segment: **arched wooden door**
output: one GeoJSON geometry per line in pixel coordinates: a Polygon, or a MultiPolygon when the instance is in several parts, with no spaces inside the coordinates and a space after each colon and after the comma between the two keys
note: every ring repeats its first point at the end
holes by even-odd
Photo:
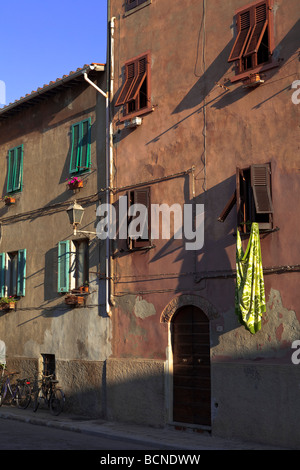
{"type": "Polygon", "coordinates": [[[210,340],[209,321],[206,315],[198,308],[194,306],[186,306],[179,309],[173,318],[172,325],[173,370],[173,421],[178,422],[209,426],[211,425],[211,391],[210,368],[210,340]]]}

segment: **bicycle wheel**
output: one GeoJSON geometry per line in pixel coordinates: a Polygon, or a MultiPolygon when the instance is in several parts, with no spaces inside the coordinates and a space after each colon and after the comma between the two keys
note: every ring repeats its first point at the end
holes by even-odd
{"type": "Polygon", "coordinates": [[[35,394],[34,396],[33,405],[33,411],[36,412],[39,406],[41,399],[41,393],[42,393],[41,389],[38,389],[35,394]]]}
{"type": "Polygon", "coordinates": [[[65,401],[65,396],[62,390],[60,389],[55,389],[52,394],[50,400],[50,410],[52,414],[56,416],[60,414],[63,410],[65,401]]]}
{"type": "Polygon", "coordinates": [[[18,408],[25,409],[28,407],[31,401],[31,388],[28,384],[24,384],[20,386],[18,386],[18,388],[16,396],[16,401],[18,408]]]}

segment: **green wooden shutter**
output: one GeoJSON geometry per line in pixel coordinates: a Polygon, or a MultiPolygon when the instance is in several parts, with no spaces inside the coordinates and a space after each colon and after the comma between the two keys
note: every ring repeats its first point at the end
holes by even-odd
{"type": "Polygon", "coordinates": [[[90,166],[90,140],[91,142],[90,134],[91,132],[90,119],[89,119],[82,122],[81,123],[81,130],[80,151],[80,162],[79,166],[81,167],[78,169],[82,171],[88,169],[90,166]]]}
{"type": "Polygon", "coordinates": [[[8,159],[8,167],[7,186],[7,192],[12,192],[13,190],[14,176],[15,156],[15,149],[11,149],[9,152],[8,159]]]}
{"type": "Polygon", "coordinates": [[[16,155],[15,160],[14,181],[14,191],[21,190],[22,186],[23,165],[23,146],[21,146],[17,148],[16,147],[15,152],[16,155]]]}
{"type": "Polygon", "coordinates": [[[59,242],[58,247],[58,292],[69,292],[69,283],[70,261],[70,241],[68,240],[59,242]]]}
{"type": "Polygon", "coordinates": [[[17,295],[20,296],[25,296],[25,291],[26,271],[26,249],[24,249],[18,251],[18,265],[17,286],[17,295]]]}
{"type": "Polygon", "coordinates": [[[74,124],[72,127],[72,145],[71,152],[70,169],[70,173],[73,173],[78,172],[79,161],[80,147],[79,142],[80,144],[80,124],[74,124]]]}
{"type": "Polygon", "coordinates": [[[5,296],[5,253],[0,253],[0,296],[3,297],[5,296]]]}

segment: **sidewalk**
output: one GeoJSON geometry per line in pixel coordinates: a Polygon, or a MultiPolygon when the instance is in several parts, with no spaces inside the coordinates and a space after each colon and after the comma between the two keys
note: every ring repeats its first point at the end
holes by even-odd
{"type": "Polygon", "coordinates": [[[33,424],[46,426],[63,429],[75,432],[83,433],[116,439],[120,438],[128,442],[130,451],[130,443],[134,442],[157,445],[157,449],[184,450],[289,450],[283,448],[248,442],[241,442],[234,440],[225,439],[213,437],[206,433],[201,433],[190,430],[177,430],[170,426],[164,429],[159,429],[145,426],[123,423],[111,422],[99,419],[94,419],[63,413],[56,417],[51,415],[50,411],[43,409],[39,409],[34,413],[31,407],[25,410],[18,409],[14,406],[7,406],[3,405],[0,409],[0,419],[13,419],[33,424]]]}

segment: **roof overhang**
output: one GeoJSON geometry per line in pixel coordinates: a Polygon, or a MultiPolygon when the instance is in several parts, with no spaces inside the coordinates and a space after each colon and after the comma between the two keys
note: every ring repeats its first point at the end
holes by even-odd
{"type": "Polygon", "coordinates": [[[91,79],[95,77],[98,72],[105,72],[105,64],[91,63],[93,64],[86,65],[82,68],[76,70],[76,72],[70,72],[69,75],[65,75],[61,78],[56,79],[55,81],[41,87],[31,93],[0,109],[0,120],[4,120],[20,110],[40,102],[41,101],[64,88],[70,88],[77,82],[84,81],[84,72],[88,73],[91,79]]]}

